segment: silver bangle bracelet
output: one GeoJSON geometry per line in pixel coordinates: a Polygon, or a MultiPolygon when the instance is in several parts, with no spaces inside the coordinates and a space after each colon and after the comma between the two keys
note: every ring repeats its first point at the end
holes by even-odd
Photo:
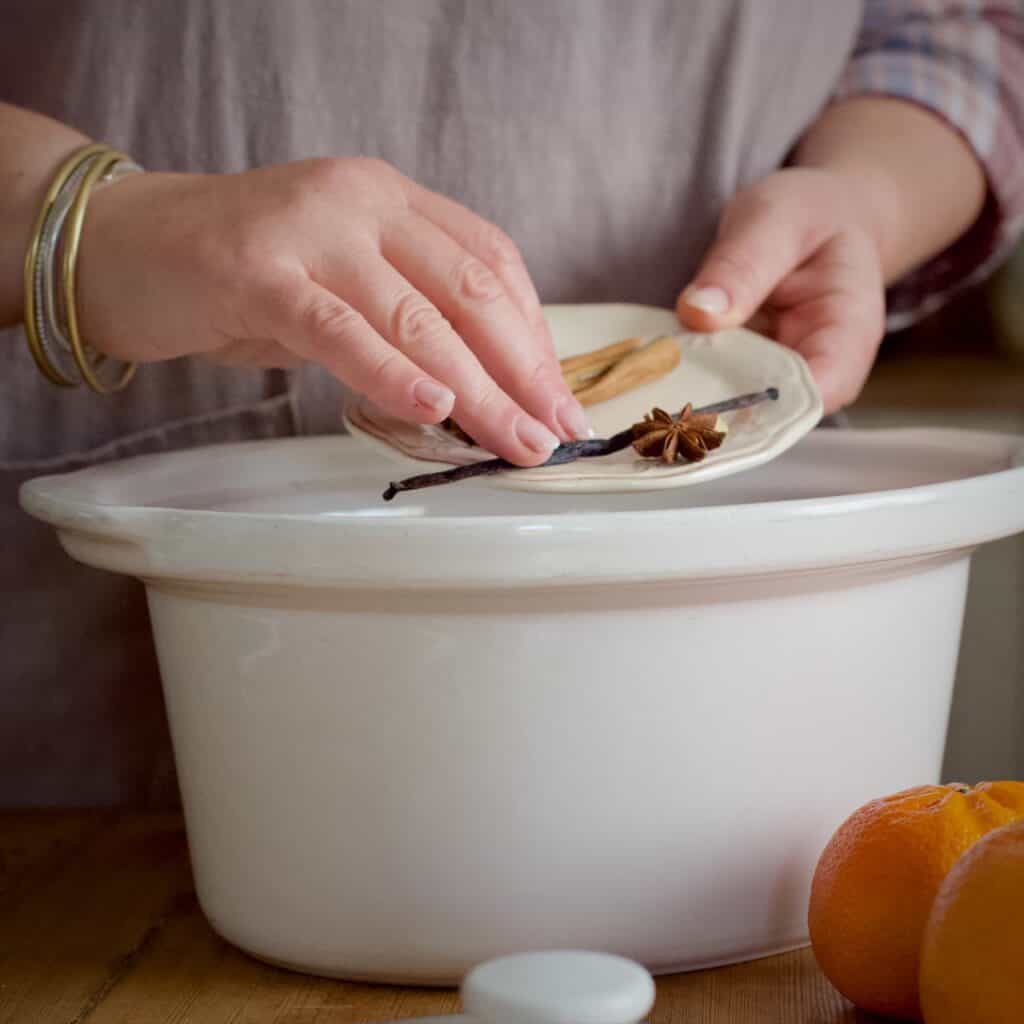
{"type": "MultiPolygon", "coordinates": [[[[104,158],[106,154],[98,153],[87,157],[77,166],[62,186],[40,229],[38,250],[32,272],[32,286],[35,298],[35,325],[40,344],[54,369],[70,386],[82,383],[82,376],[73,357],[72,348],[64,326],[65,315],[57,300],[57,283],[60,277],[59,260],[62,230],[83,180],[96,163],[104,158]]],[[[142,168],[130,160],[121,160],[104,175],[100,182],[111,182],[128,174],[141,172],[142,168]]],[[[102,364],[104,357],[95,357],[97,366],[102,364]]]]}

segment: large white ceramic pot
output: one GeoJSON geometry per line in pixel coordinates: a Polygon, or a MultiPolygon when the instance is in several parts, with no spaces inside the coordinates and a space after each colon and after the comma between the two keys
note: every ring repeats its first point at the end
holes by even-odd
{"type": "Polygon", "coordinates": [[[971,549],[1024,528],[1024,469],[1019,438],[937,431],[866,433],[822,430],[756,471],[675,492],[572,496],[520,493],[472,483],[409,494],[387,506],[378,497],[393,469],[349,438],[299,439],[161,455],[28,483],[22,495],[27,510],[57,527],[69,554],[90,565],[141,577],[148,588],[199,896],[212,925],[227,939],[261,958],[309,971],[354,978],[449,984],[487,957],[530,948],[583,947],[623,954],[661,972],[741,960],[803,944],[809,877],[832,828],[866,798],[939,778],[971,549]]]}

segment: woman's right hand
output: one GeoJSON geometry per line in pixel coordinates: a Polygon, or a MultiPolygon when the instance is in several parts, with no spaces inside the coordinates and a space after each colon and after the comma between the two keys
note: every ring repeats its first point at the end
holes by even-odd
{"type": "Polygon", "coordinates": [[[381,160],[354,158],[309,160],[231,175],[133,174],[97,191],[91,200],[82,240],[78,274],[79,315],[83,336],[100,351],[127,360],[152,361],[199,353],[235,365],[286,366],[313,361],[390,413],[413,422],[436,423],[451,415],[484,447],[518,465],[536,465],[546,460],[557,442],[587,435],[587,418],[563,380],[535,290],[515,245],[500,231],[459,204],[421,187],[381,160]]]}

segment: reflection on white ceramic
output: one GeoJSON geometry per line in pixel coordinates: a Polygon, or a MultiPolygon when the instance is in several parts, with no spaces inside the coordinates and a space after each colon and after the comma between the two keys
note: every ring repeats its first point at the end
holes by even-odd
{"type": "Polygon", "coordinates": [[[1017,466],[1022,439],[944,430],[860,432],[822,429],[759,469],[679,491],[560,495],[495,490],[477,482],[412,494],[401,516],[380,501],[380,458],[347,438],[323,437],[249,443],[151,456],[29,482],[21,495],[28,511],[55,526],[68,553],[87,564],[145,579],[180,779],[199,900],[218,933],[259,957],[317,973],[363,979],[456,983],[479,962],[511,952],[571,947],[616,952],[658,973],[750,958],[806,943],[807,891],[820,850],[851,809],[879,794],[939,779],[972,547],[1024,529],[1024,466],[1017,466]]]}
{"type": "MultiPolygon", "coordinates": [[[[683,355],[678,366],[667,376],[587,409],[598,437],[609,437],[637,422],[656,406],[676,414],[688,401],[697,407],[770,387],[779,388],[779,400],[722,416],[730,432],[723,446],[701,462],[670,465],[637,457],[631,448],[606,457],[586,459],[562,466],[508,472],[488,479],[493,485],[522,490],[572,493],[657,490],[710,480],[760,465],[787,450],[818,423],[822,414],[822,401],[806,364],[797,353],[743,328],[706,335],[682,332],[674,312],[649,306],[601,305],[548,305],[546,312],[559,358],[576,355],[626,337],[676,336],[683,355]]],[[[440,427],[408,424],[383,413],[364,397],[354,396],[345,413],[349,431],[391,461],[397,458],[460,465],[491,457],[486,451],[461,442],[440,427]]],[[[410,473],[423,472],[427,467],[413,463],[410,473]]]]}

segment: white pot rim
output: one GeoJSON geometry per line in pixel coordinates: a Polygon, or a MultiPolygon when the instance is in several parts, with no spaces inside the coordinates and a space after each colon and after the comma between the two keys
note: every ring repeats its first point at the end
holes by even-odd
{"type": "MultiPolygon", "coordinates": [[[[356,446],[347,438],[309,438],[247,443],[149,456],[26,482],[20,494],[25,511],[57,528],[69,553],[87,564],[144,578],[226,584],[418,589],[552,587],[621,582],[722,579],[823,570],[913,558],[970,548],[1024,530],[1024,439],[1000,434],[936,429],[872,431],[817,431],[793,451],[812,451],[816,458],[854,453],[866,464],[896,444],[907,454],[950,452],[951,478],[917,485],[819,497],[667,508],[571,512],[516,514],[390,514],[369,504],[357,514],[240,511],[187,507],[188,489],[176,508],[175,481],[204,475],[211,479],[248,458],[281,459],[296,479],[328,454],[336,477],[339,458],[350,458],[356,446]]],[[[382,484],[395,468],[385,465],[375,470],[382,484]]]]}

